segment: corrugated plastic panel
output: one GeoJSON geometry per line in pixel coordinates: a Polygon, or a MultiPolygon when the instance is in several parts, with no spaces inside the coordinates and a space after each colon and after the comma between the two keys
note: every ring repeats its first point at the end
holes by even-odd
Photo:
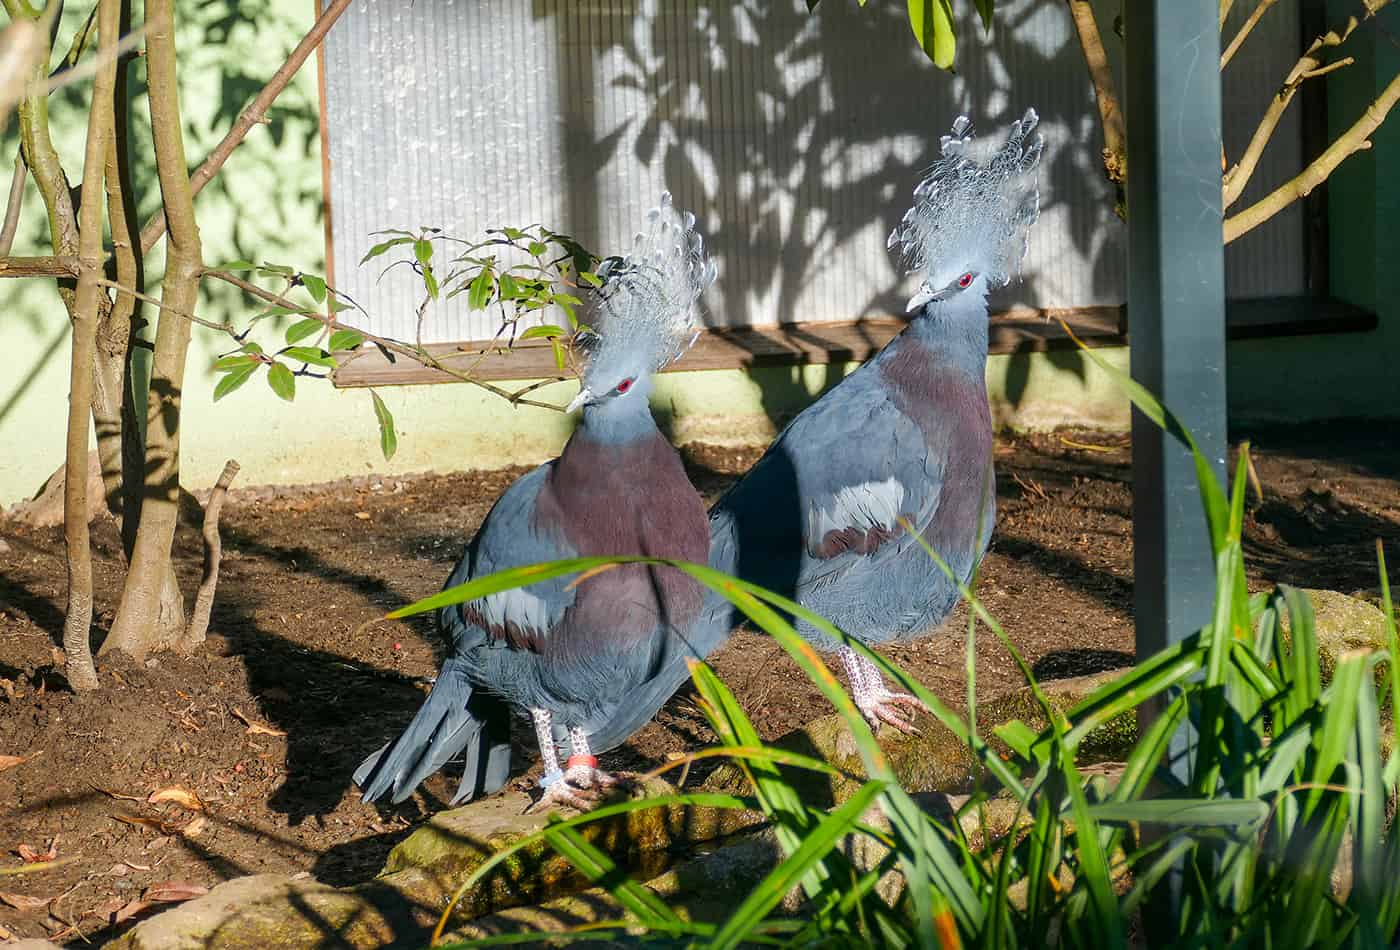
{"type": "MultiPolygon", "coordinates": [[[[403,267],[381,278],[379,263],[356,267],[378,228],[435,225],[466,237],[500,225],[547,222],[605,254],[620,250],[663,187],[696,212],[721,274],[705,301],[710,325],[755,325],[897,313],[908,289],[884,243],[953,116],[966,110],[983,134],[996,135],[1030,104],[1040,110],[1048,153],[1042,175],[1043,217],[1033,234],[1023,279],[997,295],[993,306],[1069,307],[1120,303],[1124,296],[1124,235],[1099,163],[1101,141],[1093,95],[1065,4],[1030,0],[999,3],[994,34],[985,36],[967,3],[957,76],[933,70],[911,40],[902,4],[823,3],[810,15],[804,1],[723,3],[674,0],[635,3],[498,0],[362,0],[347,11],[327,42],[327,103],[336,279],[373,314],[379,331],[412,339],[420,290],[403,267]]],[[[1227,148],[1237,153],[1297,51],[1297,0],[1280,0],[1227,74],[1227,148]]],[[[1302,289],[1302,228],[1296,212],[1230,248],[1228,274],[1232,295],[1284,294],[1302,289]]],[[[488,337],[491,319],[454,302],[430,311],[424,341],[488,337]]],[[[1245,201],[1300,166],[1296,116],[1281,131],[1245,201]]]]}

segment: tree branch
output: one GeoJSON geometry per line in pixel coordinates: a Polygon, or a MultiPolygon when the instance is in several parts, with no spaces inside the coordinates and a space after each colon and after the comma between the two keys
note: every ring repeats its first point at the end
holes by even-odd
{"type": "MultiPolygon", "coordinates": [[[[469,384],[477,386],[516,405],[525,405],[557,411],[563,411],[560,406],[523,398],[524,394],[538,387],[534,384],[516,392],[506,390],[447,367],[425,350],[401,343],[393,339],[376,335],[359,327],[347,326],[335,318],[316,313],[306,313],[306,317],[319,320],[330,328],[352,329],[370,342],[469,384]]],[[[203,274],[231,284],[269,303],[300,313],[307,309],[279,295],[266,290],[227,271],[206,269],[203,274]]],[[[237,339],[231,328],[220,327],[237,339]]]]}
{"type": "MultiPolygon", "coordinates": [[[[1228,64],[1267,10],[1275,4],[1278,0],[1259,0],[1256,6],[1222,54],[1220,67],[1222,71],[1228,64]]],[[[1221,26],[1223,30],[1224,22],[1223,17],[1221,26]]]]}
{"type": "Polygon", "coordinates": [[[218,580],[221,557],[221,538],[219,530],[219,518],[229,485],[240,470],[239,462],[229,459],[215,484],[205,508],[202,532],[205,548],[204,572],[189,621],[179,645],[182,652],[190,652],[195,647],[205,642],[218,580]]]}
{"type": "Polygon", "coordinates": [[[22,204],[27,171],[21,150],[16,153],[14,170],[10,189],[7,200],[3,224],[0,228],[0,258],[7,257],[10,253],[17,230],[22,204]]]}
{"type": "Polygon", "coordinates": [[[1089,0],[1068,0],[1068,4],[1085,58],[1099,110],[1104,140],[1102,156],[1107,178],[1115,184],[1122,185],[1126,178],[1126,138],[1123,117],[1116,90],[1112,72],[1089,0]]]}
{"type": "Polygon", "coordinates": [[[72,255],[25,257],[26,256],[0,258],[0,278],[20,278],[41,277],[74,278],[79,274],[79,257],[72,255]]]}
{"type": "Polygon", "coordinates": [[[1332,30],[1316,38],[1290,70],[1282,85],[1271,101],[1238,163],[1224,175],[1223,206],[1227,209],[1239,199],[1256,169],[1264,151],[1276,130],[1299,87],[1311,75],[1317,75],[1323,49],[1338,47],[1347,40],[1357,26],[1357,18],[1351,17],[1341,33],[1332,30]]]}
{"type": "MultiPolygon", "coordinates": [[[[332,26],[353,0],[333,0],[320,15],[311,29],[248,107],[244,109],[227,134],[189,178],[192,195],[196,195],[216,174],[253,126],[263,121],[267,111],[314,49],[318,46],[332,26]]],[[[142,228],[140,244],[143,252],[148,252],[166,231],[165,213],[163,208],[142,228]]]]}
{"type": "MultiPolygon", "coordinates": [[[[90,634],[93,605],[93,584],[86,480],[90,416],[99,306],[98,280],[103,268],[102,188],[106,154],[114,130],[115,55],[106,58],[95,79],[89,114],[83,181],[84,195],[79,218],[79,274],[72,311],[72,353],[67,418],[64,517],[68,589],[64,634],[67,679],[74,690],[96,690],[98,683],[91,652],[90,634]]],[[[105,54],[116,45],[121,0],[98,0],[99,42],[105,54]]]]}
{"type": "Polygon", "coordinates": [[[1229,243],[1265,221],[1324,182],[1335,168],[1350,155],[1370,147],[1369,135],[1381,124],[1400,98],[1400,75],[1397,75],[1357,121],[1325,151],[1297,176],[1245,210],[1226,219],[1224,223],[1224,242],[1229,243]]]}

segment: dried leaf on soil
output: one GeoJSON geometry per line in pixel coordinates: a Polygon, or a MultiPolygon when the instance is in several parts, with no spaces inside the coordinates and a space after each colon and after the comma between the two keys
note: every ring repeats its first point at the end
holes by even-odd
{"type": "Polygon", "coordinates": [[[145,900],[155,902],[181,902],[201,897],[208,893],[208,888],[196,884],[170,881],[158,883],[150,886],[141,897],[145,900]]]}
{"type": "Polygon", "coordinates": [[[154,906],[153,902],[144,900],[134,899],[129,902],[116,911],[113,921],[114,924],[120,924],[140,913],[154,906]]]}
{"type": "Polygon", "coordinates": [[[140,796],[128,795],[110,790],[96,785],[91,785],[94,789],[116,800],[137,801],[146,801],[140,796]]]}
{"type": "Polygon", "coordinates": [[[286,732],[279,730],[250,718],[237,708],[231,708],[232,715],[233,715],[248,726],[247,733],[252,734],[263,734],[273,736],[286,736],[286,732]]]}
{"type": "Polygon", "coordinates": [[[4,755],[0,755],[0,772],[16,767],[27,761],[31,757],[24,756],[4,755]]]}
{"type": "Polygon", "coordinates": [[[205,807],[203,803],[196,794],[176,786],[162,789],[153,792],[145,801],[150,804],[158,804],[164,802],[173,802],[191,811],[203,811],[205,807]]]}
{"type": "Polygon", "coordinates": [[[207,824],[207,820],[202,816],[196,816],[180,830],[180,834],[186,838],[194,838],[201,834],[207,824]]]}
{"type": "Polygon", "coordinates": [[[32,911],[45,909],[55,899],[51,897],[40,897],[4,892],[0,892],[0,901],[9,906],[22,911],[32,911]]]}
{"type": "Polygon", "coordinates": [[[158,832],[162,835],[170,835],[179,831],[180,825],[167,822],[162,819],[118,814],[112,816],[113,819],[123,823],[141,827],[149,828],[158,832]]]}
{"type": "Polygon", "coordinates": [[[120,897],[114,897],[86,911],[85,916],[97,917],[110,922],[114,916],[125,906],[126,902],[120,897]]]}
{"type": "Polygon", "coordinates": [[[0,925],[0,941],[9,941],[18,940],[18,937],[11,931],[2,925],[0,925]]]}
{"type": "Polygon", "coordinates": [[[57,844],[58,838],[56,835],[50,842],[47,850],[43,852],[37,851],[26,844],[22,843],[17,847],[16,852],[23,861],[30,864],[53,861],[58,857],[57,844]]]}

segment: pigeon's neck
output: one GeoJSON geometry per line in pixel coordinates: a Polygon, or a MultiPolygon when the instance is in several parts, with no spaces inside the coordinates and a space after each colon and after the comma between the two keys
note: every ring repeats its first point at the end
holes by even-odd
{"type": "Polygon", "coordinates": [[[906,341],[927,350],[931,359],[946,366],[963,369],[979,378],[984,374],[988,348],[988,309],[986,296],[979,294],[957,296],[951,300],[930,302],[912,319],[904,334],[906,341]]]}
{"type": "Polygon", "coordinates": [[[646,392],[633,392],[624,397],[615,397],[606,401],[585,407],[576,434],[598,444],[619,445],[631,443],[654,436],[658,431],[650,410],[646,392]]]}

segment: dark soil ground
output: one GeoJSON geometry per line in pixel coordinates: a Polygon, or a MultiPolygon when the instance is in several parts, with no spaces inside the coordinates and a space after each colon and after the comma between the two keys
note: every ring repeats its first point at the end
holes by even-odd
{"type": "MultiPolygon", "coordinates": [[[[355,631],[363,621],[437,590],[494,499],[521,471],[517,470],[349,481],[315,488],[235,490],[224,509],[224,567],[208,645],[195,656],[101,663],[101,691],[79,699],[67,690],[54,649],[61,639],[65,578],[61,529],[25,529],[0,519],[0,940],[9,936],[105,937],[115,912],[159,882],[209,886],[234,875],[308,872],[334,885],[361,881],[375,874],[389,849],[451,794],[441,776],[405,806],[383,811],[363,804],[348,782],[355,764],[410,720],[441,654],[431,628],[422,618],[355,631]],[[60,866],[17,876],[22,845],[42,854],[52,845],[60,866]],[[198,795],[203,811],[146,799],[171,787],[198,795]]],[[[1132,649],[1131,475],[1126,437],[1070,431],[1002,439],[997,446],[999,518],[979,592],[1040,676],[1071,676],[1129,663],[1132,649]]],[[[1373,540],[1384,538],[1400,560],[1400,431],[1330,428],[1253,432],[1264,501],[1251,498],[1247,529],[1251,579],[1259,587],[1279,582],[1351,592],[1377,585],[1373,540]]],[[[769,740],[830,709],[772,641],[741,633],[711,660],[769,740]]],[[[712,739],[689,694],[682,690],[650,725],[602,763],[615,770],[641,770],[712,739]]],[[[961,614],[941,635],[890,652],[950,703],[965,700],[961,614]]],[[[99,630],[110,623],[120,572],[120,542],[110,520],[94,524],[99,630]]],[[[691,475],[709,501],[758,454],[698,447],[689,452],[691,475]]],[[[1020,684],[1013,663],[989,633],[978,634],[978,693],[988,698],[1020,684]]],[[[183,526],[176,542],[182,582],[193,591],[203,557],[196,529],[183,526]]],[[[532,781],[537,765],[515,781],[532,781]]]]}

